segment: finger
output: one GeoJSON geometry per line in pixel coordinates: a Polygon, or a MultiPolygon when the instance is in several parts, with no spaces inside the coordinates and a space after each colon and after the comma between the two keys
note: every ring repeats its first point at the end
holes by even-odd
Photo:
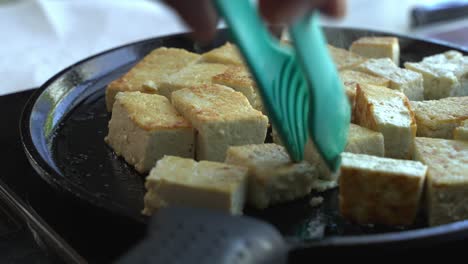
{"type": "Polygon", "coordinates": [[[299,17],[305,14],[311,10],[316,8],[328,15],[336,17],[340,17],[344,15],[345,11],[345,0],[292,0],[288,1],[282,0],[259,0],[259,8],[261,13],[263,17],[271,23],[290,23],[295,19],[293,18],[299,17]]]}
{"type": "Polygon", "coordinates": [[[340,18],[344,16],[346,12],[346,1],[344,0],[334,0],[330,1],[327,1],[325,5],[319,9],[326,14],[333,17],[340,18]]]}
{"type": "Polygon", "coordinates": [[[310,4],[310,0],[292,0],[288,1],[282,0],[259,0],[259,7],[261,15],[269,22],[274,24],[281,23],[290,23],[294,17],[303,15],[308,11],[310,4]]]}
{"type": "Polygon", "coordinates": [[[210,0],[197,0],[199,1],[191,0],[190,1],[184,0],[166,0],[165,2],[171,7],[180,15],[185,22],[193,31],[194,36],[197,40],[205,42],[212,40],[216,32],[216,27],[218,18],[215,10],[212,5],[210,0]]]}

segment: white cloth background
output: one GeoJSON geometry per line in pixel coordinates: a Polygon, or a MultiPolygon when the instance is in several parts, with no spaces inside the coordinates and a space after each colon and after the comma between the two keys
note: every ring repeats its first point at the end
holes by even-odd
{"type": "MultiPolygon", "coordinates": [[[[186,31],[187,29],[172,10],[157,1],[141,0],[6,0],[0,0],[0,95],[35,87],[39,86],[60,70],[82,59],[107,49],[142,39],[186,31]]],[[[348,0],[348,14],[346,18],[339,22],[324,19],[325,24],[332,24],[377,29],[395,32],[406,32],[408,28],[408,11],[410,6],[418,2],[428,2],[428,0],[348,0]]]]}

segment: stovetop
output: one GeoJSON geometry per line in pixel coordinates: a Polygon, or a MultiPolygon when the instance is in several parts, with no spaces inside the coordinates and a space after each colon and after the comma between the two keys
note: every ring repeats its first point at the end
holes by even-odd
{"type": "Polygon", "coordinates": [[[19,131],[19,121],[23,106],[35,90],[31,90],[0,97],[0,118],[2,125],[0,132],[0,144],[2,148],[0,155],[2,170],[0,174],[0,244],[0,263],[23,263],[80,262],[86,260],[93,263],[104,263],[113,261],[126,252],[143,237],[145,230],[135,230],[133,225],[131,230],[125,219],[120,219],[82,203],[54,190],[37,175],[29,164],[22,148],[19,131]]]}

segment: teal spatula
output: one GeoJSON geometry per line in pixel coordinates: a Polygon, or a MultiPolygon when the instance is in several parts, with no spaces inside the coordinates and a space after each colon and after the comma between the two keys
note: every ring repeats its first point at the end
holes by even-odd
{"type": "Polygon", "coordinates": [[[272,37],[260,19],[254,6],[249,0],[214,0],[217,9],[228,25],[234,41],[238,46],[256,81],[266,109],[271,121],[277,130],[281,139],[293,160],[298,161],[303,159],[305,145],[310,136],[319,152],[332,171],[337,169],[340,162],[339,158],[346,145],[350,119],[350,107],[334,64],[328,52],[323,34],[319,26],[316,14],[305,16],[292,25],[290,30],[294,45],[294,49],[281,45],[277,39],[272,37]]]}

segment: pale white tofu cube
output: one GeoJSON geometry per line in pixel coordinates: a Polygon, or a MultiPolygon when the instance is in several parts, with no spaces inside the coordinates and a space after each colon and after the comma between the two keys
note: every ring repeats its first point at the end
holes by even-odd
{"type": "Polygon", "coordinates": [[[393,158],[404,159],[410,159],[412,154],[415,136],[417,127],[413,111],[411,110],[410,103],[407,98],[403,93],[383,87],[370,85],[359,85],[357,89],[355,110],[354,115],[356,124],[370,129],[382,133],[384,137],[385,156],[393,158]]]}
{"type": "Polygon", "coordinates": [[[468,95],[468,82],[465,81],[468,77],[468,69],[465,64],[463,56],[460,52],[454,51],[449,51],[444,53],[431,56],[425,58],[420,62],[416,63],[410,62],[405,63],[405,68],[422,74],[424,81],[424,98],[427,100],[434,100],[448,97],[468,95]]]}
{"type": "Polygon", "coordinates": [[[385,156],[384,138],[382,133],[374,131],[364,127],[354,124],[350,124],[346,148],[345,147],[345,152],[348,152],[358,154],[364,154],[376,156],[385,156]]]}
{"type": "Polygon", "coordinates": [[[163,159],[159,160],[146,179],[145,186],[147,190],[144,199],[144,208],[142,213],[149,216],[162,207],[178,206],[213,209],[236,215],[242,214],[243,209],[245,202],[247,187],[247,168],[215,162],[205,161],[196,162],[192,159],[183,158],[172,156],[165,156],[163,159]]]}
{"type": "Polygon", "coordinates": [[[370,59],[356,67],[356,70],[364,72],[388,79],[390,80],[390,84],[389,88],[402,92],[411,100],[419,101],[424,99],[424,91],[423,78],[420,73],[400,68],[389,58],[385,58],[381,59],[370,59]]]}

